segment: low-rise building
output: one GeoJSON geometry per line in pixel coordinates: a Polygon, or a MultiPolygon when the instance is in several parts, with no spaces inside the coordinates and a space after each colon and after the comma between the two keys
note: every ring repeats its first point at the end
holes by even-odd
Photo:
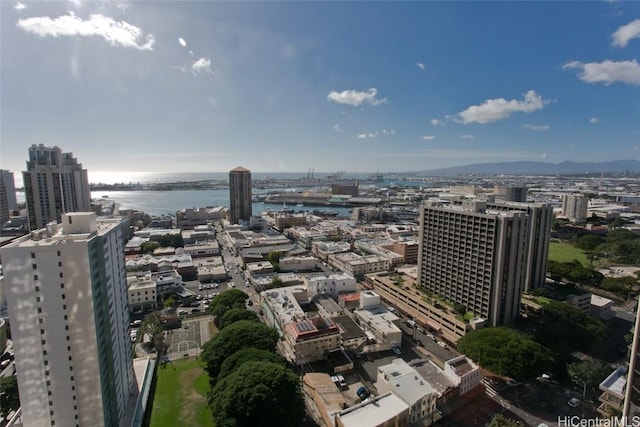
{"type": "Polygon", "coordinates": [[[273,268],[272,264],[268,261],[262,261],[256,262],[247,263],[245,267],[251,276],[258,275],[273,273],[273,268]]]}
{"type": "Polygon", "coordinates": [[[367,335],[351,317],[347,315],[343,315],[332,318],[337,325],[341,332],[341,346],[345,349],[357,354],[362,352],[361,347],[365,345],[367,341],[367,335]]]}
{"type": "Polygon", "coordinates": [[[189,255],[193,258],[220,256],[220,248],[218,242],[214,240],[209,240],[207,241],[202,241],[191,244],[185,245],[183,250],[185,254],[189,255]]]}
{"type": "Polygon", "coordinates": [[[403,427],[409,425],[409,405],[400,398],[391,392],[387,392],[344,410],[335,415],[335,427],[403,427]]]}
{"type": "Polygon", "coordinates": [[[322,294],[325,294],[337,297],[340,294],[354,292],[357,284],[356,279],[351,275],[343,273],[318,273],[306,275],[303,279],[311,297],[322,294]]]}
{"type": "Polygon", "coordinates": [[[608,320],[615,316],[615,312],[613,309],[613,301],[607,298],[596,295],[591,295],[591,305],[590,314],[594,317],[604,320],[608,320]]]}
{"type": "Polygon", "coordinates": [[[322,241],[320,242],[313,242],[311,248],[311,252],[315,255],[322,260],[327,261],[329,256],[350,251],[351,249],[351,244],[347,242],[326,242],[322,241]]]}
{"type": "Polygon", "coordinates": [[[327,352],[339,348],[340,342],[340,330],[332,320],[324,318],[320,316],[317,316],[307,319],[286,324],[284,337],[285,357],[294,364],[303,364],[315,361],[322,360],[327,352]]]}
{"type": "Polygon", "coordinates": [[[590,314],[591,308],[591,303],[592,295],[587,292],[581,293],[571,294],[566,297],[565,303],[574,307],[586,314],[590,314]]]}
{"type": "Polygon", "coordinates": [[[380,297],[372,291],[363,291],[361,294],[361,307],[353,312],[357,322],[367,335],[368,339],[368,343],[362,348],[363,352],[388,350],[401,345],[402,334],[401,330],[398,326],[400,319],[394,314],[388,311],[384,306],[380,305],[380,297]]]}
{"type": "Polygon", "coordinates": [[[288,272],[312,271],[317,268],[318,264],[318,259],[312,256],[297,256],[293,257],[280,257],[279,263],[280,271],[288,272]]]}
{"type": "Polygon", "coordinates": [[[343,410],[347,407],[347,402],[343,395],[338,388],[329,375],[324,373],[308,373],[303,376],[303,388],[306,394],[311,397],[317,408],[326,426],[334,427],[334,423],[335,415],[343,410]]]}
{"type": "Polygon", "coordinates": [[[129,307],[130,312],[134,313],[157,308],[156,285],[155,280],[152,280],[150,275],[138,277],[136,276],[128,276],[127,281],[128,287],[127,291],[129,307]]]}
{"type": "Polygon", "coordinates": [[[410,423],[415,423],[423,419],[422,426],[431,424],[433,414],[436,409],[436,404],[437,392],[420,374],[403,360],[398,358],[393,360],[391,364],[380,366],[378,369],[376,387],[379,393],[392,392],[409,405],[410,423]]]}
{"type": "Polygon", "coordinates": [[[319,295],[313,299],[318,309],[318,313],[322,316],[327,318],[331,318],[339,316],[343,314],[342,308],[330,297],[326,295],[319,295]]]}
{"type": "Polygon", "coordinates": [[[338,305],[345,310],[352,311],[360,306],[360,292],[355,292],[351,293],[342,294],[338,295],[338,305]]]}
{"type": "Polygon", "coordinates": [[[328,256],[327,262],[334,267],[339,270],[354,276],[361,276],[366,274],[385,271],[389,271],[392,262],[387,258],[377,255],[359,255],[352,252],[347,252],[345,253],[334,254],[328,256]]]}
{"type": "Polygon", "coordinates": [[[451,381],[458,386],[459,394],[462,395],[473,389],[479,385],[481,379],[480,368],[470,359],[463,355],[451,359],[444,362],[444,372],[451,381]]]}
{"type": "Polygon", "coordinates": [[[599,388],[602,392],[599,398],[600,404],[597,410],[600,415],[607,419],[614,417],[618,417],[622,414],[627,380],[627,368],[623,366],[620,366],[605,379],[599,386],[599,388]]]}

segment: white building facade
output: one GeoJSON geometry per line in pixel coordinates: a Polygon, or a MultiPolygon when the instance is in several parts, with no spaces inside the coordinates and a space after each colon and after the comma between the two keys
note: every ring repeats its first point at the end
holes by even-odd
{"type": "Polygon", "coordinates": [[[124,231],[128,223],[120,219],[97,219],[93,213],[70,213],[62,216],[62,225],[32,232],[1,249],[10,316],[17,374],[24,427],[66,426],[118,426],[123,418],[127,402],[137,389],[132,363],[124,254],[124,231]]]}

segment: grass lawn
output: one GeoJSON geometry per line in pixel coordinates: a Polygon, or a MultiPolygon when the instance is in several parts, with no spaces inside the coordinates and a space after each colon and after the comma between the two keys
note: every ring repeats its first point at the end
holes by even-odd
{"type": "Polygon", "coordinates": [[[561,262],[571,262],[576,259],[584,266],[586,267],[590,265],[586,255],[581,249],[579,249],[568,243],[550,242],[549,247],[549,252],[548,259],[551,260],[561,262]]]}
{"type": "Polygon", "coordinates": [[[181,359],[158,367],[157,380],[150,423],[150,427],[173,427],[178,426],[213,427],[213,421],[207,403],[206,395],[209,389],[208,375],[204,372],[199,359],[181,359]]]}

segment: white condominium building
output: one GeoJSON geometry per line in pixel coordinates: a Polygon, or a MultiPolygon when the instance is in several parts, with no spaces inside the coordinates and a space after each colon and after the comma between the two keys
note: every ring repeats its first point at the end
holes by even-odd
{"type": "Polygon", "coordinates": [[[62,225],[52,225],[23,237],[0,249],[4,271],[23,421],[25,427],[117,426],[121,424],[127,403],[137,390],[132,361],[129,327],[126,274],[124,256],[124,232],[128,222],[120,219],[96,219],[95,213],[69,213],[62,215],[62,225]]]}

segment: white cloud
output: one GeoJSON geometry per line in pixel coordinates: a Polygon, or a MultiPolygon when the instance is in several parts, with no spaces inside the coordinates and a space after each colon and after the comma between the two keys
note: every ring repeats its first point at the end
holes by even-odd
{"type": "Polygon", "coordinates": [[[438,119],[431,119],[430,122],[432,126],[440,126],[444,125],[443,121],[442,121],[438,119]]]}
{"type": "Polygon", "coordinates": [[[622,26],[617,29],[612,35],[612,45],[619,47],[626,47],[630,40],[636,38],[640,38],[640,19],[636,19],[628,24],[622,26]]]}
{"type": "Polygon", "coordinates": [[[464,134],[459,136],[461,137],[459,138],[464,139],[475,139],[474,135],[470,134],[464,134]]]}
{"type": "Polygon", "coordinates": [[[548,155],[545,151],[544,153],[542,153],[540,157],[543,159],[547,159],[548,155]]]}
{"type": "Polygon", "coordinates": [[[360,92],[353,90],[347,90],[340,92],[332,91],[327,97],[328,100],[336,103],[354,106],[359,106],[365,103],[376,106],[387,102],[386,98],[379,99],[375,98],[378,92],[376,88],[371,88],[365,92],[360,92]]]}
{"type": "Polygon", "coordinates": [[[210,59],[206,58],[202,57],[204,58],[200,58],[194,62],[191,66],[191,70],[194,75],[203,74],[207,73],[214,74],[210,67],[211,63],[210,59]]]}
{"type": "Polygon", "coordinates": [[[424,64],[420,63],[415,64],[422,70],[426,69],[425,68],[424,64]]]}
{"type": "Polygon", "coordinates": [[[332,126],[332,130],[338,132],[342,131],[342,130],[338,124],[336,124],[332,126]]]}
{"type": "Polygon", "coordinates": [[[481,123],[486,123],[506,118],[517,112],[529,113],[543,108],[544,104],[549,102],[545,100],[533,90],[529,90],[525,95],[523,101],[513,100],[508,101],[503,98],[491,99],[486,100],[480,105],[474,105],[459,113],[457,121],[460,121],[465,124],[474,122],[481,123]]]}
{"type": "Polygon", "coordinates": [[[357,135],[357,138],[362,139],[370,138],[374,138],[377,137],[377,132],[371,132],[369,133],[362,133],[357,135]]]}
{"type": "Polygon", "coordinates": [[[194,56],[194,52],[190,50],[188,50],[188,53],[192,56],[194,56]]]}
{"type": "Polygon", "coordinates": [[[142,50],[152,50],[155,42],[153,35],[149,34],[145,36],[141,29],[124,21],[116,21],[112,18],[97,14],[90,15],[89,20],[84,20],[76,16],[72,11],[68,14],[54,19],[47,17],[34,17],[18,20],[17,27],[41,37],[50,36],[54,37],[65,36],[98,36],[103,38],[113,46],[131,47],[142,50]]]}
{"type": "Polygon", "coordinates": [[[384,135],[392,135],[396,133],[396,130],[394,129],[386,130],[388,129],[383,129],[382,132],[384,135]]]}
{"type": "Polygon", "coordinates": [[[435,136],[433,135],[426,135],[421,138],[424,140],[431,140],[435,139],[435,136]]]}
{"type": "Polygon", "coordinates": [[[539,125],[525,124],[524,127],[531,130],[540,131],[545,131],[549,130],[550,127],[547,125],[539,125]]]}
{"type": "Polygon", "coordinates": [[[186,41],[181,37],[179,37],[178,40],[179,44],[184,47],[188,46],[187,45],[186,41]]]}
{"type": "Polygon", "coordinates": [[[20,11],[20,10],[24,10],[26,7],[27,6],[18,1],[14,6],[14,9],[20,11]]]}
{"type": "Polygon", "coordinates": [[[595,124],[599,123],[599,119],[595,117],[591,117],[589,120],[589,123],[594,124],[595,124]]]}
{"type": "Polygon", "coordinates": [[[570,62],[564,65],[562,69],[572,69],[576,68],[582,70],[578,75],[579,80],[589,83],[603,83],[607,85],[617,82],[621,82],[633,85],[640,85],[640,65],[635,59],[633,60],[616,62],[608,60],[602,62],[584,63],[577,61],[570,62]]]}

